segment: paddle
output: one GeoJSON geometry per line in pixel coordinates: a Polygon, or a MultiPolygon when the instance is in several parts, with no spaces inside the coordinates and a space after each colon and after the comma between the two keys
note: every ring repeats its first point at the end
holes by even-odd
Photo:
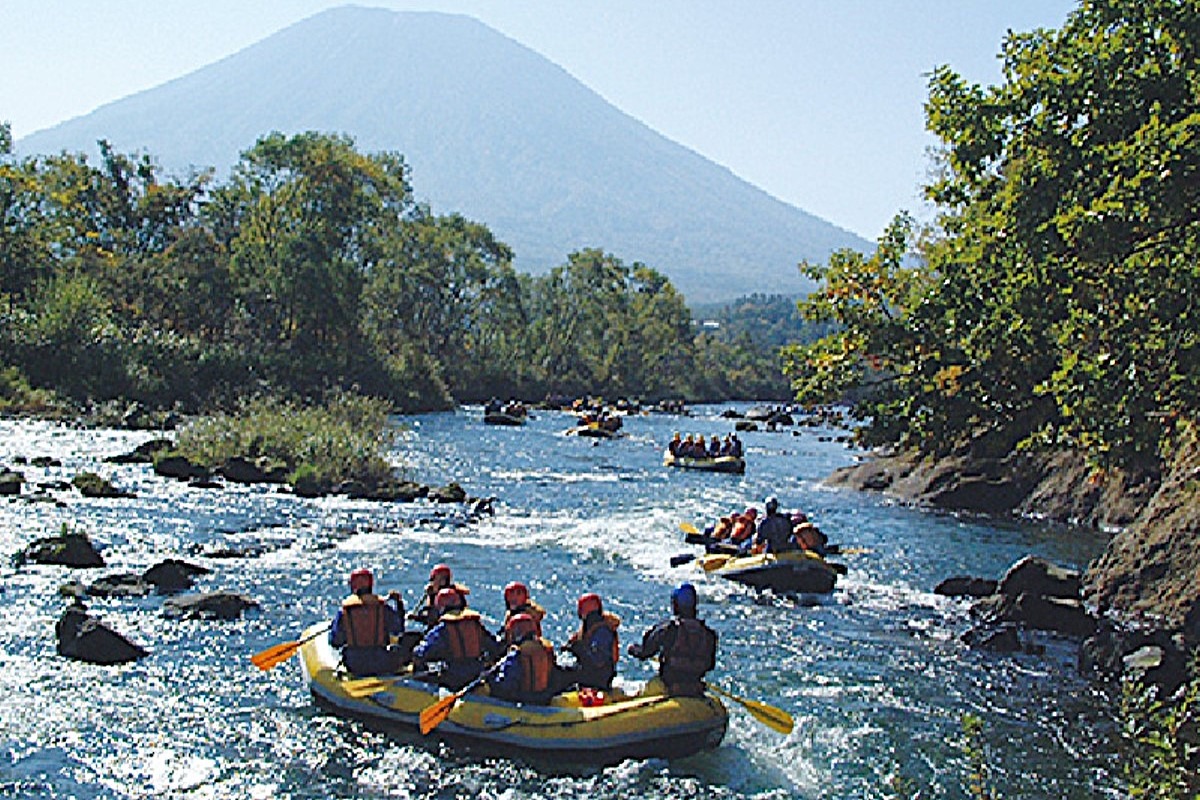
{"type": "Polygon", "coordinates": [[[693,535],[700,534],[700,531],[696,527],[696,526],[689,522],[682,522],[679,526],[684,533],[693,535]]]}
{"type": "Polygon", "coordinates": [[[474,680],[455,693],[440,699],[420,712],[419,719],[419,729],[423,735],[427,734],[447,719],[459,699],[480,686],[492,674],[505,662],[502,660],[495,665],[482,673],[474,680]]]}
{"type": "Polygon", "coordinates": [[[251,656],[252,663],[261,670],[267,671],[290,658],[295,654],[302,645],[329,629],[331,623],[327,623],[308,635],[298,640],[277,644],[251,656]]]}
{"type": "Polygon", "coordinates": [[[697,558],[697,556],[693,554],[682,554],[671,557],[670,564],[673,567],[677,567],[689,563],[697,558]]]}
{"type": "Polygon", "coordinates": [[[791,733],[794,727],[794,721],[790,714],[780,709],[762,702],[743,698],[732,694],[711,683],[704,683],[708,689],[725,698],[733,701],[743,706],[755,718],[771,729],[786,735],[791,733]]]}

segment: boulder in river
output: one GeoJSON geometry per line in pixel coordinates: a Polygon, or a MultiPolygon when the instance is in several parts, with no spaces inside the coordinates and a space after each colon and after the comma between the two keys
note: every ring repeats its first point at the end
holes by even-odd
{"type": "Polygon", "coordinates": [[[56,624],[57,652],[62,656],[86,662],[107,665],[133,662],[148,655],[147,651],[87,613],[84,606],[76,604],[67,608],[56,624]]]}
{"type": "Polygon", "coordinates": [[[258,603],[247,596],[231,592],[213,592],[197,594],[176,596],[168,599],[164,602],[163,614],[172,618],[198,618],[212,620],[237,620],[247,608],[258,608],[258,603]]]}
{"type": "Polygon", "coordinates": [[[151,590],[151,585],[143,579],[141,575],[130,573],[120,573],[102,577],[87,588],[87,595],[93,597],[140,597],[148,595],[151,590]]]}
{"type": "Polygon", "coordinates": [[[19,553],[15,559],[18,565],[30,563],[62,565],[74,568],[100,568],[106,565],[104,560],[86,534],[67,531],[64,525],[64,530],[60,535],[36,540],[19,553]]]}
{"type": "Polygon", "coordinates": [[[140,444],[133,450],[127,453],[109,457],[105,459],[105,463],[122,464],[153,463],[156,454],[170,449],[174,445],[170,439],[156,438],[140,444]]]}
{"type": "Polygon", "coordinates": [[[168,594],[183,591],[193,587],[195,576],[211,574],[212,570],[205,567],[192,564],[176,559],[167,559],[151,567],[141,576],[143,580],[152,585],[159,594],[168,594]]]}
{"type": "Polygon", "coordinates": [[[25,480],[22,473],[6,468],[0,467],[0,495],[19,495],[25,480]]]}

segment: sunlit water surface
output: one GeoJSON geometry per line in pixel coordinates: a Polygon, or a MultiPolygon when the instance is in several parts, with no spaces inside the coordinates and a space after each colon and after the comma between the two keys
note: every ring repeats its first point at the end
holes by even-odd
{"type": "MultiPolygon", "coordinates": [[[[18,467],[32,483],[68,480],[80,470],[97,471],[137,498],[91,501],[69,491],[53,491],[63,504],[0,501],[0,554],[8,555],[68,524],[102,546],[108,569],[73,573],[61,567],[4,565],[0,576],[0,796],[39,798],[616,798],[887,798],[897,777],[924,798],[969,797],[961,718],[968,712],[982,717],[989,779],[1004,797],[1085,798],[1120,796],[1111,699],[1076,676],[1074,647],[1048,638],[1045,656],[997,656],[966,649],[957,638],[968,625],[965,603],[932,594],[939,580],[960,573],[994,577],[1027,552],[1082,567],[1104,544],[1088,532],[956,517],[897,507],[876,496],[828,489],[821,480],[857,456],[826,429],[744,433],[749,466],[744,477],[664,470],[661,450],[674,431],[725,434],[732,425],[710,406],[687,418],[658,415],[629,417],[621,440],[599,442],[561,435],[574,421],[566,414],[539,411],[524,429],[484,426],[478,408],[409,418],[394,460],[415,480],[438,486],[457,479],[474,496],[496,496],[496,516],[470,522],[458,507],[302,499],[265,487],[204,490],[157,478],[147,466],[113,466],[102,459],[128,451],[152,434],[74,429],[46,423],[0,421],[0,465],[44,455],[62,460],[61,468],[18,467]],[[796,717],[795,732],[783,738],[734,706],[727,739],[718,750],[680,761],[629,762],[605,769],[557,768],[485,757],[402,734],[389,734],[318,712],[302,684],[296,658],[264,674],[250,665],[249,656],[335,613],[349,570],[369,565],[381,589],[397,588],[412,605],[432,564],[445,561],[472,590],[471,601],[496,628],[505,583],[521,578],[548,612],[546,635],[561,644],[575,626],[574,601],[581,591],[594,589],[621,618],[623,643],[667,613],[669,588],[684,579],[697,583],[703,617],[720,633],[721,653],[713,680],[732,692],[779,706],[796,717]],[[841,558],[850,567],[833,594],[816,602],[762,595],[670,561],[688,551],[678,524],[704,521],[772,495],[806,512],[838,543],[870,551],[841,558]],[[64,606],[57,587],[74,577],[88,583],[109,572],[139,572],[170,556],[213,567],[196,589],[243,591],[263,607],[235,623],[165,619],[160,598],[91,600],[90,611],[152,652],[138,664],[105,668],[58,658],[52,629],[64,606]],[[210,559],[201,555],[217,546],[265,549],[258,558],[210,559]]],[[[622,658],[623,680],[645,680],[652,667],[622,658]]]]}

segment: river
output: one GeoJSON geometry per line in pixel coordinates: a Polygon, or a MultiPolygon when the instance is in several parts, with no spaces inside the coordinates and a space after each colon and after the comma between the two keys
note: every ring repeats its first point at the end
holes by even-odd
{"type": "MultiPolygon", "coordinates": [[[[1044,656],[999,656],[967,649],[957,638],[969,625],[965,602],[934,595],[933,586],[952,574],[996,577],[1025,553],[1081,568],[1104,547],[1091,531],[933,513],[892,505],[881,497],[824,487],[821,479],[860,456],[823,427],[744,433],[748,466],[745,476],[665,470],[661,452],[674,431],[722,435],[733,428],[720,407],[697,407],[691,416],[629,416],[622,439],[601,442],[562,435],[574,420],[564,413],[538,411],[524,428],[485,426],[478,407],[398,419],[405,429],[393,458],[413,480],[437,486],[456,479],[472,496],[496,496],[496,514],[473,522],[455,506],[300,498],[263,486],[211,490],[158,478],[148,466],[102,463],[152,437],[153,433],[79,429],[46,422],[0,421],[0,464],[20,469],[31,483],[67,480],[82,469],[99,472],[136,498],[100,500],[54,490],[60,504],[0,501],[0,551],[6,556],[68,524],[101,545],[108,568],[88,571],[4,562],[0,586],[0,797],[57,798],[617,798],[890,798],[897,778],[926,798],[970,797],[962,721],[967,712],[982,717],[988,779],[1004,798],[1120,797],[1114,698],[1076,676],[1073,645],[1043,635],[1044,656]],[[546,635],[561,644],[576,625],[575,598],[595,590],[621,619],[623,644],[668,613],[670,587],[690,579],[700,591],[700,614],[720,635],[719,665],[710,679],[737,694],[781,707],[796,717],[796,729],[785,738],[732,705],[729,732],[720,748],[685,760],[629,762],[605,769],[542,770],[525,763],[478,756],[404,734],[389,734],[317,711],[300,680],[298,658],[265,673],[253,668],[248,656],[333,616],[352,568],[373,568],[379,590],[399,589],[411,607],[434,563],[448,563],[494,631],[503,610],[502,587],[522,579],[547,612],[546,635]],[[774,494],[785,509],[802,508],[837,543],[867,551],[839,558],[849,567],[832,594],[815,602],[763,595],[670,560],[698,549],[684,543],[680,522],[703,523],[774,494]],[[54,624],[65,606],[57,587],[75,577],[89,584],[102,574],[139,571],[172,556],[212,567],[196,589],[242,591],[262,603],[237,622],[166,619],[160,597],[89,601],[89,611],[151,652],[136,664],[107,668],[65,660],[55,653],[54,624]],[[259,548],[255,558],[217,559],[203,556],[217,547],[259,548]],[[55,457],[62,466],[14,465],[20,457],[55,457]]],[[[621,680],[643,681],[653,668],[623,656],[621,680]]]]}

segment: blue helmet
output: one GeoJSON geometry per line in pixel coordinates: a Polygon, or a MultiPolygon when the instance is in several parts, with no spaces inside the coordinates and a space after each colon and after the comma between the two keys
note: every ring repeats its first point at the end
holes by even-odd
{"type": "Polygon", "coordinates": [[[697,594],[693,585],[689,583],[683,583],[673,590],[671,594],[671,599],[673,607],[678,610],[688,610],[694,612],[697,604],[697,594]]]}

